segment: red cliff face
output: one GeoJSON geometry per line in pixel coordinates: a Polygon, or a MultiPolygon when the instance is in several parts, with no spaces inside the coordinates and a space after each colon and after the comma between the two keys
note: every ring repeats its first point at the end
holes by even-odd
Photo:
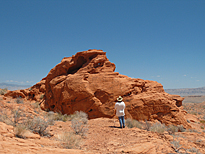
{"type": "Polygon", "coordinates": [[[181,124],[185,127],[189,127],[189,126],[184,117],[184,113],[180,107],[182,104],[183,98],[176,95],[171,95],[165,92],[162,85],[158,82],[132,78],[120,74],[115,72],[115,64],[111,63],[106,57],[106,53],[101,50],[90,50],[86,51],[80,52],[73,56],[68,58],[63,58],[61,62],[54,67],[48,74],[46,78],[38,84],[40,84],[36,91],[39,92],[45,91],[45,100],[42,104],[42,108],[66,114],[70,114],[80,110],[88,113],[89,118],[107,117],[111,118],[115,116],[114,105],[118,96],[122,96],[126,106],[126,117],[133,118],[139,120],[158,120],[166,124],[181,124]]]}

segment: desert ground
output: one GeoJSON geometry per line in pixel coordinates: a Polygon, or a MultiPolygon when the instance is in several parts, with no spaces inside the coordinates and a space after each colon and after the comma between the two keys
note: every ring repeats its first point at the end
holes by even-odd
{"type": "Polygon", "coordinates": [[[192,127],[192,129],[184,129],[179,126],[166,126],[162,124],[146,121],[139,122],[134,120],[126,119],[126,127],[123,129],[119,128],[119,124],[118,119],[114,118],[113,119],[107,118],[86,119],[86,115],[76,118],[76,115],[63,115],[59,113],[49,112],[43,111],[40,107],[38,102],[19,98],[15,99],[9,97],[5,97],[2,93],[0,96],[0,140],[1,143],[0,148],[0,153],[11,154],[24,153],[28,154],[49,153],[47,154],[55,153],[64,154],[62,153],[71,154],[79,153],[90,154],[119,154],[123,153],[136,154],[158,154],[165,153],[163,154],[174,153],[194,153],[201,154],[205,153],[204,146],[205,148],[205,133],[204,129],[205,125],[205,114],[204,110],[205,106],[205,102],[197,103],[183,103],[184,110],[187,112],[186,117],[187,120],[192,127]]]}

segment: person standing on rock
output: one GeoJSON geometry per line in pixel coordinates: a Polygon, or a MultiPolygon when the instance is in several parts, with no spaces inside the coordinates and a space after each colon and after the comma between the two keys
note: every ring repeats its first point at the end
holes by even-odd
{"type": "Polygon", "coordinates": [[[117,101],[115,105],[116,115],[118,117],[120,125],[120,128],[125,128],[125,123],[124,118],[125,112],[124,114],[125,104],[122,100],[124,99],[120,96],[117,98],[117,101]]]}

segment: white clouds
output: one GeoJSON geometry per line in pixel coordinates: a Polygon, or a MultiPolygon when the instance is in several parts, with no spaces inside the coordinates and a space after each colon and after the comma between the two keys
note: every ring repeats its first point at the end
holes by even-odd
{"type": "Polygon", "coordinates": [[[26,83],[33,83],[33,81],[26,81],[26,83]]]}
{"type": "Polygon", "coordinates": [[[29,84],[34,82],[32,81],[25,81],[27,82],[23,81],[18,81],[10,80],[6,80],[7,83],[22,84],[29,84]]]}
{"type": "Polygon", "coordinates": [[[162,76],[158,75],[156,76],[151,76],[151,78],[160,78],[162,76]]]}
{"type": "Polygon", "coordinates": [[[182,75],[186,77],[188,75],[184,74],[186,75],[182,75]]]}

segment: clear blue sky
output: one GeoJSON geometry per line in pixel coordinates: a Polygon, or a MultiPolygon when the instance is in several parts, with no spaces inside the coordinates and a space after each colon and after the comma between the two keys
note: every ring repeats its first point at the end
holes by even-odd
{"type": "Polygon", "coordinates": [[[116,64],[116,71],[127,76],[131,77],[157,81],[163,85],[165,89],[174,88],[192,88],[205,86],[205,0],[0,0],[0,73],[0,82],[32,85],[38,82],[47,75],[49,71],[65,57],[69,57],[80,51],[84,51],[88,49],[101,49],[107,52],[107,56],[110,61],[116,64]]]}

